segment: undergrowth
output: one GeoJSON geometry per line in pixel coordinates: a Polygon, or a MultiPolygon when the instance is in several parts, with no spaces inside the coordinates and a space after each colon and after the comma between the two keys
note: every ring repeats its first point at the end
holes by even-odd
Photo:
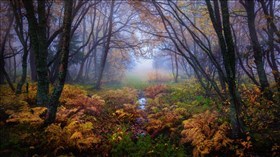
{"type": "Polygon", "coordinates": [[[40,106],[36,106],[36,84],[30,84],[28,93],[16,95],[6,86],[1,86],[0,121],[0,156],[125,156],[251,156],[255,154],[263,156],[279,156],[279,136],[279,100],[276,99],[279,93],[275,92],[273,101],[265,99],[259,89],[253,86],[249,87],[244,85],[241,89],[241,96],[244,101],[241,117],[246,125],[244,138],[236,139],[230,139],[231,128],[228,118],[228,104],[206,95],[198,84],[193,79],[183,84],[165,85],[154,85],[143,88],[147,101],[144,109],[140,109],[137,102],[139,91],[133,88],[110,89],[97,92],[88,91],[84,88],[72,85],[66,85],[62,93],[55,123],[46,127],[42,127],[47,108],[40,106]]]}

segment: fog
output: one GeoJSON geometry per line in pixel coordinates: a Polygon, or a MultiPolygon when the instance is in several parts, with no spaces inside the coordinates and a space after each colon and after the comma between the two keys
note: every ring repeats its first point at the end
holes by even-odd
{"type": "Polygon", "coordinates": [[[136,63],[134,67],[133,68],[126,71],[126,77],[133,76],[138,78],[143,81],[148,81],[148,74],[154,70],[153,65],[153,60],[151,59],[146,59],[140,58],[136,63]]]}

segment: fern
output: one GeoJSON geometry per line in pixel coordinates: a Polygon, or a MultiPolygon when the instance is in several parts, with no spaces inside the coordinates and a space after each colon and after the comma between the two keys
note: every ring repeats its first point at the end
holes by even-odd
{"type": "Polygon", "coordinates": [[[220,124],[218,121],[218,113],[215,111],[210,112],[212,111],[207,110],[206,112],[199,114],[195,115],[191,118],[187,120],[183,121],[184,129],[181,133],[182,136],[181,143],[186,143],[190,142],[194,147],[193,152],[193,156],[204,156],[211,153],[212,152],[221,152],[226,148],[230,146],[230,145],[233,141],[229,138],[226,135],[230,128],[228,123],[226,122],[220,124]]]}

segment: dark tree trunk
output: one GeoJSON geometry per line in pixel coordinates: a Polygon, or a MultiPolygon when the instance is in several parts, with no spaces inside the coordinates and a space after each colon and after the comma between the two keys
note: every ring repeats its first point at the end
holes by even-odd
{"type": "Polygon", "coordinates": [[[43,105],[47,104],[49,97],[48,99],[49,86],[48,71],[47,60],[48,52],[47,48],[46,29],[46,14],[45,9],[46,4],[45,0],[38,1],[38,23],[36,17],[32,0],[23,0],[23,3],[26,10],[26,15],[28,22],[29,30],[31,45],[35,53],[36,62],[37,78],[38,83],[37,86],[37,104],[39,105],[43,105]]]}
{"type": "Polygon", "coordinates": [[[60,54],[56,56],[58,57],[56,58],[55,59],[53,63],[49,74],[50,80],[51,83],[55,83],[53,82],[57,79],[59,71],[59,66],[60,58],[61,58],[60,54]]]}
{"type": "Polygon", "coordinates": [[[58,79],[53,90],[50,100],[47,107],[48,107],[47,117],[45,121],[45,124],[50,124],[54,122],[55,121],[57,109],[60,97],[64,86],[67,73],[68,63],[69,54],[69,50],[71,30],[72,18],[72,14],[73,0],[65,0],[64,3],[65,3],[65,7],[63,23],[63,29],[62,42],[61,57],[59,65],[59,72],[58,79]]]}
{"type": "Polygon", "coordinates": [[[17,84],[17,88],[16,93],[19,94],[22,92],[22,87],[24,84],[26,80],[27,72],[27,60],[28,52],[27,47],[24,47],[24,53],[22,59],[22,73],[20,82],[17,84]]]}
{"type": "Polygon", "coordinates": [[[207,6],[209,12],[210,18],[213,24],[216,33],[218,37],[222,55],[223,57],[223,62],[226,73],[227,84],[228,86],[230,98],[230,117],[232,129],[232,136],[235,138],[239,137],[243,131],[242,125],[241,121],[239,117],[241,105],[241,99],[239,96],[236,86],[236,82],[235,57],[235,53],[233,40],[231,32],[229,19],[228,2],[222,0],[218,1],[214,1],[214,11],[213,9],[210,1],[206,0],[207,6]],[[220,15],[220,9],[221,7],[221,11],[222,15],[220,15]],[[220,3],[220,6],[217,4],[220,3]]]}
{"type": "Polygon", "coordinates": [[[16,54],[13,58],[13,67],[14,73],[13,78],[14,76],[13,80],[14,79],[13,81],[15,84],[17,75],[17,71],[16,68],[17,70],[17,66],[16,63],[17,65],[16,58],[16,54]]]}
{"type": "Polygon", "coordinates": [[[255,2],[253,1],[245,1],[244,7],[245,7],[247,13],[247,17],[249,32],[250,38],[254,53],[253,54],[254,58],[254,62],[255,62],[259,79],[260,84],[261,86],[261,90],[263,91],[267,88],[269,87],[268,79],[267,78],[264,67],[263,54],[262,48],[259,42],[256,30],[255,23],[255,16],[256,18],[255,9],[255,2]]]}
{"type": "Polygon", "coordinates": [[[4,73],[5,63],[3,54],[1,52],[0,61],[0,66],[1,70],[0,71],[0,84],[4,84],[5,82],[5,77],[4,73]]]}
{"type": "Polygon", "coordinates": [[[31,46],[30,50],[29,59],[30,65],[29,63],[30,67],[30,71],[31,79],[33,82],[37,82],[37,73],[35,61],[35,54],[33,49],[31,46]]]}

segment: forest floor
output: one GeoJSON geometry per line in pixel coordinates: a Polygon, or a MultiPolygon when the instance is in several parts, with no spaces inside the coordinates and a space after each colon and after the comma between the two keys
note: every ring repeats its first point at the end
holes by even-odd
{"type": "Polygon", "coordinates": [[[0,156],[134,156],[200,156],[204,155],[217,156],[280,156],[279,106],[277,101],[273,102],[262,98],[260,91],[255,86],[248,87],[243,85],[241,93],[245,104],[241,115],[246,125],[246,132],[241,139],[230,139],[229,108],[228,102],[221,102],[216,96],[208,97],[193,79],[185,83],[162,85],[146,85],[139,88],[125,87],[113,89],[106,88],[100,91],[91,90],[89,86],[66,85],[62,93],[55,123],[46,127],[42,127],[44,117],[46,113],[46,107],[37,107],[35,102],[36,90],[36,84],[30,85],[29,92],[19,95],[15,95],[5,86],[1,86],[0,121],[0,156]]]}

